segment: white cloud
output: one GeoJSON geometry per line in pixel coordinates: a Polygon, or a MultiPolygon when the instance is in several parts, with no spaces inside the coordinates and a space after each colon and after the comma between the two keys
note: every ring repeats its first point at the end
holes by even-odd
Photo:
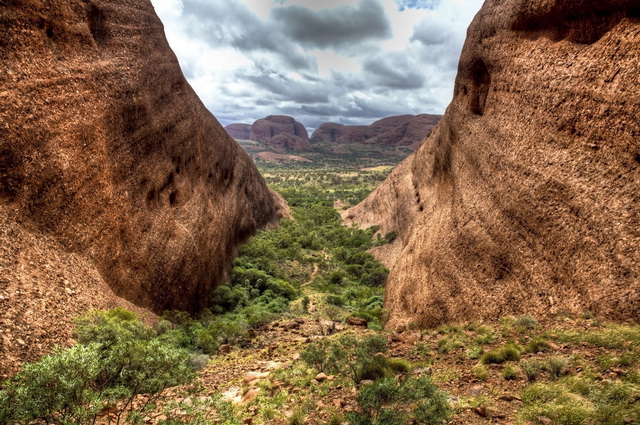
{"type": "Polygon", "coordinates": [[[451,99],[459,54],[470,21],[482,4],[481,0],[151,0],[164,24],[167,37],[180,62],[186,76],[205,104],[224,125],[234,122],[251,122],[271,114],[292,115],[311,129],[326,121],[349,123],[367,123],[384,116],[409,113],[442,113],[451,99]]]}

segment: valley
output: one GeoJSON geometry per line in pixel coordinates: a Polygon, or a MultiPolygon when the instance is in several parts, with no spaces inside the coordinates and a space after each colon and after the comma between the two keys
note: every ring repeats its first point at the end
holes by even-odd
{"type": "MultiPolygon", "coordinates": [[[[389,242],[395,235],[376,235],[375,228],[364,230],[342,226],[338,211],[360,203],[389,173],[393,165],[377,166],[378,160],[332,166],[332,159],[319,157],[314,163],[258,164],[267,184],[287,199],[294,219],[284,219],[277,228],[261,231],[239,250],[228,284],[216,288],[209,308],[195,318],[178,311],[167,311],[151,329],[123,311],[92,313],[76,322],[77,347],[90,347],[112,337],[109,350],[126,350],[124,370],[133,381],[142,376],[158,386],[122,389],[120,395],[108,397],[109,391],[75,400],[83,409],[66,404],[66,414],[51,412],[45,418],[51,423],[217,424],[266,424],[291,425],[314,424],[491,424],[631,424],[640,422],[640,373],[640,325],[610,323],[597,318],[587,311],[580,315],[561,314],[538,319],[528,315],[504,316],[499,320],[452,323],[430,330],[420,330],[414,324],[383,330],[388,315],[383,306],[383,293],[388,270],[366,251],[389,242]],[[141,364],[131,347],[154,347],[166,356],[146,354],[141,364]],[[162,362],[174,362],[163,372],[162,362]]],[[[27,396],[37,403],[51,398],[63,399],[88,384],[77,378],[65,384],[79,387],[69,393],[60,390],[60,379],[66,379],[49,356],[33,367],[29,366],[0,392],[0,423],[29,422],[27,396]],[[39,375],[36,389],[25,379],[39,375]],[[47,393],[46,388],[57,388],[58,394],[47,393]],[[14,403],[24,408],[8,409],[14,403]]],[[[58,365],[76,374],[78,365],[58,351],[58,365]]],[[[108,361],[98,367],[108,370],[108,361]]]]}

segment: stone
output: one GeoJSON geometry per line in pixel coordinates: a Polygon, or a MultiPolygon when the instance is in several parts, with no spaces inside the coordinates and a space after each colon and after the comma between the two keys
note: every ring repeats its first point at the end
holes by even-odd
{"type": "Polygon", "coordinates": [[[231,124],[224,127],[225,130],[229,135],[231,137],[238,140],[249,140],[251,133],[252,124],[231,124]]]}
{"type": "Polygon", "coordinates": [[[251,384],[263,379],[269,376],[270,372],[263,372],[251,371],[246,373],[245,377],[243,380],[245,384],[251,384]]]}
{"type": "Polygon", "coordinates": [[[244,395],[241,402],[245,404],[255,400],[259,392],[259,388],[250,388],[244,395]]]}
{"type": "Polygon", "coordinates": [[[315,380],[319,382],[323,382],[328,379],[328,377],[325,373],[321,372],[315,376],[315,380]]]}
{"type": "Polygon", "coordinates": [[[273,145],[277,151],[283,153],[287,151],[310,150],[311,146],[309,142],[308,132],[304,126],[291,117],[287,116],[272,115],[254,122],[251,129],[250,140],[261,142],[273,145]]]}
{"type": "Polygon", "coordinates": [[[468,29],[468,35],[460,58],[453,98],[444,117],[418,149],[393,170],[388,179],[360,204],[342,212],[346,226],[355,223],[363,228],[378,225],[380,234],[397,233],[393,244],[371,251],[391,269],[385,288],[385,306],[389,311],[388,329],[411,321],[424,328],[453,322],[496,318],[525,311],[539,318],[561,312],[578,314],[588,310],[613,320],[630,320],[640,316],[640,232],[640,205],[637,201],[640,121],[640,92],[629,89],[640,86],[640,23],[637,19],[637,3],[626,0],[610,2],[487,0],[468,29]]]}
{"type": "Polygon", "coordinates": [[[232,348],[230,345],[226,344],[223,344],[219,346],[218,351],[219,353],[226,354],[230,352],[231,352],[232,348]]]}
{"type": "Polygon", "coordinates": [[[387,117],[368,125],[351,126],[334,123],[323,123],[315,130],[310,139],[312,144],[326,143],[339,145],[357,143],[364,144],[390,146],[402,146],[414,151],[440,120],[443,116],[439,115],[420,114],[416,116],[406,115],[387,117]]]}
{"type": "Polygon", "coordinates": [[[366,327],[367,325],[367,320],[360,317],[352,316],[350,316],[347,320],[348,324],[352,325],[353,326],[362,326],[366,327]]]}

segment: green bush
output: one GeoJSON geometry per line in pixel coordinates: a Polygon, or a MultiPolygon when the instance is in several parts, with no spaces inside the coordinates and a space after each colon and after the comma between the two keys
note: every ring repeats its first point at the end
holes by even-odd
{"type": "Polygon", "coordinates": [[[536,353],[545,351],[549,349],[549,345],[544,339],[538,338],[534,338],[527,343],[523,348],[523,353],[536,353]]]}
{"type": "Polygon", "coordinates": [[[93,423],[97,414],[106,405],[114,404],[116,400],[126,400],[120,407],[118,422],[125,411],[129,414],[136,413],[130,404],[135,394],[146,394],[147,402],[155,399],[163,389],[190,381],[195,375],[189,352],[157,337],[155,332],[137,320],[134,314],[120,308],[106,312],[92,311],[77,319],[75,332],[80,344],[67,349],[57,349],[51,354],[34,363],[29,363],[16,375],[3,383],[0,393],[0,423],[26,423],[38,420],[55,424],[80,423],[93,423]]]}
{"type": "Polygon", "coordinates": [[[515,318],[515,325],[520,328],[526,330],[530,330],[535,329],[538,325],[538,321],[533,317],[529,315],[522,315],[515,318]]]}
{"type": "Polygon", "coordinates": [[[334,341],[323,340],[310,344],[301,354],[301,359],[319,371],[325,371],[331,373],[343,373],[349,376],[356,385],[363,379],[374,379],[392,374],[393,370],[386,358],[380,354],[387,352],[387,343],[386,339],[378,335],[369,336],[362,339],[358,339],[351,335],[344,335],[334,341]]]}
{"type": "Polygon", "coordinates": [[[540,374],[544,368],[544,364],[541,360],[535,359],[531,359],[533,360],[528,360],[520,362],[520,366],[526,377],[529,382],[533,382],[537,380],[540,374]]]}
{"type": "Polygon", "coordinates": [[[552,379],[556,379],[567,374],[568,372],[569,361],[565,357],[557,356],[553,356],[548,358],[544,367],[547,372],[552,379]]]}
{"type": "Polygon", "coordinates": [[[510,366],[505,366],[502,371],[501,375],[503,379],[508,380],[513,380],[518,379],[519,375],[517,368],[510,366]]]}
{"type": "Polygon", "coordinates": [[[520,358],[520,350],[516,345],[512,344],[509,344],[497,349],[489,351],[483,354],[479,361],[483,364],[500,364],[509,361],[518,361],[520,358]]]}
{"type": "Polygon", "coordinates": [[[446,394],[440,390],[427,377],[421,378],[408,378],[399,382],[392,378],[384,378],[362,387],[358,393],[357,400],[360,411],[348,413],[347,417],[350,424],[371,425],[399,425],[411,422],[426,424],[434,424],[443,422],[450,416],[452,412],[448,404],[446,394]]]}

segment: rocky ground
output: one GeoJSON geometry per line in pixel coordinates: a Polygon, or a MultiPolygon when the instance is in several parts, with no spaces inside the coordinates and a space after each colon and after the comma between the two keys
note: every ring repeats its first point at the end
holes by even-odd
{"type": "MultiPolygon", "coordinates": [[[[606,323],[586,315],[582,317],[560,317],[539,321],[529,316],[509,317],[497,322],[450,325],[429,331],[399,328],[392,332],[381,333],[388,339],[389,351],[384,355],[409,361],[413,369],[406,374],[429,377],[446,393],[454,413],[446,424],[525,424],[604,423],[578,418],[573,422],[525,412],[544,407],[531,402],[531,388],[555,388],[567,382],[586,382],[594,388],[623,387],[630,391],[618,419],[609,423],[629,424],[640,423],[640,389],[638,377],[640,327],[606,323]],[[510,345],[519,347],[518,357],[502,363],[486,362],[489,355],[510,345]],[[539,372],[530,372],[531,365],[539,365],[539,372]]],[[[349,332],[360,337],[376,333],[357,324],[339,323],[303,314],[298,317],[284,318],[267,326],[240,347],[223,346],[200,373],[196,384],[167,390],[153,412],[145,414],[144,423],[155,424],[168,419],[200,423],[208,420],[228,424],[345,424],[345,413],[358,409],[356,397],[359,388],[345,376],[320,373],[300,360],[300,353],[310,344],[323,338],[334,338],[349,332]]],[[[559,395],[548,403],[560,403],[559,395]]],[[[359,387],[369,384],[364,380],[359,387]]]]}

